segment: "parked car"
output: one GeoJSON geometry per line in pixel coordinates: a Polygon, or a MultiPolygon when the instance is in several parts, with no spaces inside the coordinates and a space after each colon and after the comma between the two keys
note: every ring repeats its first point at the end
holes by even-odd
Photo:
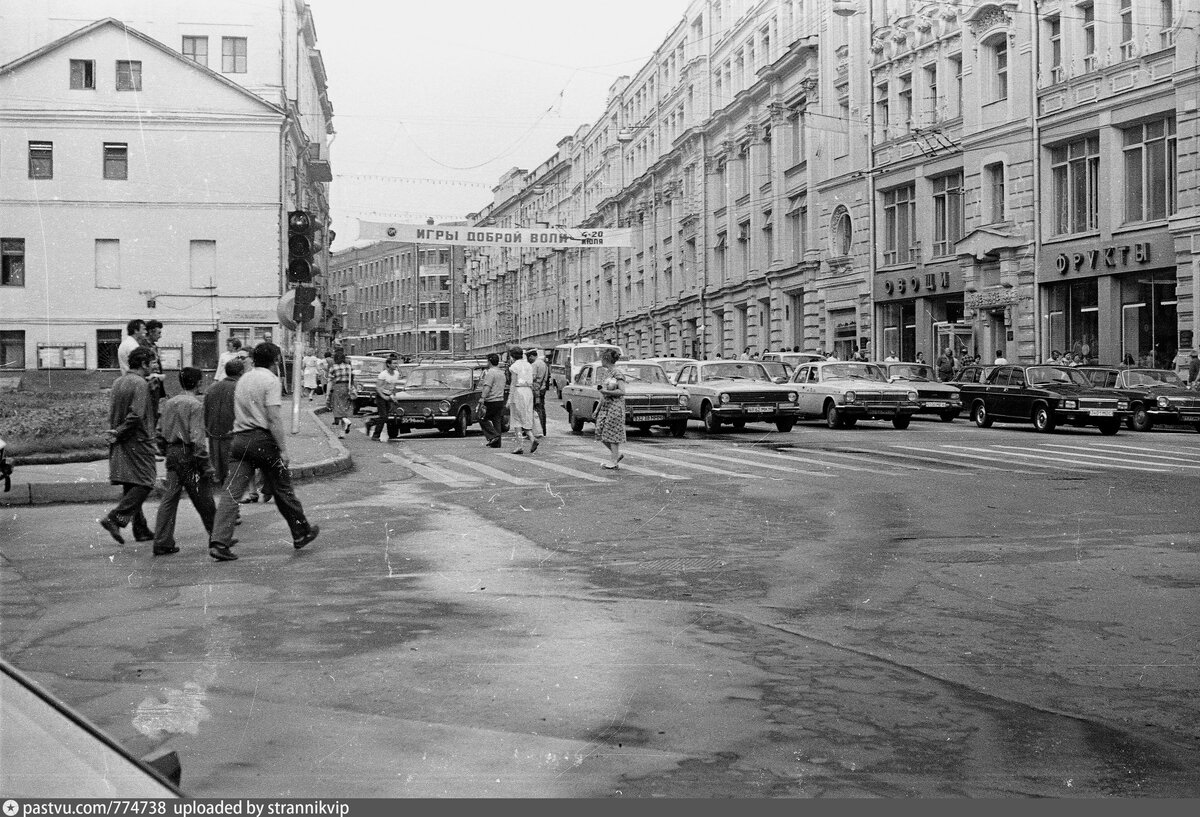
{"type": "Polygon", "coordinates": [[[977,383],[982,382],[995,367],[994,365],[970,364],[962,368],[951,380],[946,382],[956,386],[960,386],[964,383],[977,383]]]}
{"type": "Polygon", "coordinates": [[[791,367],[793,371],[802,363],[814,362],[824,360],[825,356],[823,354],[814,352],[768,352],[761,354],[760,362],[768,362],[773,361],[785,363],[791,367]]]}
{"type": "Polygon", "coordinates": [[[564,387],[575,380],[584,365],[598,362],[602,350],[608,348],[615,349],[620,355],[623,351],[616,345],[584,341],[579,343],[562,344],[556,347],[548,363],[551,381],[558,397],[562,398],[564,387]]]}
{"type": "Polygon", "coordinates": [[[761,362],[749,360],[715,360],[690,362],[679,371],[675,382],[687,393],[690,416],[701,420],[708,432],[716,432],[725,422],[741,429],[748,422],[774,422],[780,432],[789,432],[799,416],[796,391],[787,384],[775,384],[761,362]]]}
{"type": "Polygon", "coordinates": [[[941,382],[937,379],[935,367],[927,364],[900,362],[877,363],[885,374],[889,382],[902,384],[917,389],[920,408],[918,414],[926,413],[938,415],[944,422],[951,422],[961,414],[962,405],[958,386],[941,382]]]}
{"type": "Polygon", "coordinates": [[[759,360],[760,364],[765,368],[773,383],[779,384],[788,382],[794,370],[790,365],[779,361],[769,361],[759,360]]]}
{"type": "MultiPolygon", "coordinates": [[[[637,427],[647,433],[653,426],[667,426],[674,437],[683,437],[686,431],[689,414],[686,392],[671,384],[662,365],[644,360],[619,361],[616,368],[626,377],[625,414],[626,425],[637,427]]],[[[574,380],[563,389],[563,403],[573,432],[581,434],[587,422],[593,422],[601,397],[596,377],[603,367],[598,364],[586,364],[574,380]]]]}
{"type": "Polygon", "coordinates": [[[1155,424],[1190,425],[1200,432],[1200,392],[1188,389],[1184,380],[1172,370],[1145,368],[1121,368],[1113,366],[1088,366],[1077,368],[1097,387],[1117,390],[1130,401],[1129,429],[1148,432],[1155,424]]]}
{"type": "Polygon", "coordinates": [[[675,377],[683,366],[688,363],[694,363],[697,359],[685,357],[651,357],[647,358],[640,358],[639,360],[656,363],[662,366],[666,373],[669,379],[673,381],[675,377]]]}
{"type": "Polygon", "coordinates": [[[910,384],[890,383],[883,370],[877,364],[857,361],[820,361],[803,364],[797,368],[789,385],[797,391],[799,413],[803,418],[824,419],[829,428],[852,428],[862,419],[890,420],[896,429],[907,429],[913,415],[920,409],[917,389],[910,384]]]}
{"type": "Polygon", "coordinates": [[[348,355],[346,359],[351,364],[353,372],[353,393],[354,409],[356,414],[365,408],[375,406],[375,390],[377,375],[385,368],[386,362],[384,358],[370,355],[348,355]]]}
{"type": "Polygon", "coordinates": [[[980,428],[988,428],[995,422],[1031,422],[1038,431],[1051,432],[1060,424],[1065,423],[1075,426],[1096,426],[1104,435],[1113,435],[1130,416],[1128,399],[1117,393],[1096,388],[1084,373],[1075,368],[1040,364],[1036,365],[998,365],[981,383],[959,383],[963,405],[980,428]]]}
{"type": "MultiPolygon", "coordinates": [[[[404,389],[394,400],[392,411],[393,422],[401,434],[409,433],[413,428],[435,428],[439,431],[465,437],[470,426],[480,421],[485,413],[482,399],[482,378],[487,364],[451,362],[420,364],[409,372],[404,389]]],[[[509,426],[507,405],[503,421],[503,430],[507,431],[509,426]]]]}

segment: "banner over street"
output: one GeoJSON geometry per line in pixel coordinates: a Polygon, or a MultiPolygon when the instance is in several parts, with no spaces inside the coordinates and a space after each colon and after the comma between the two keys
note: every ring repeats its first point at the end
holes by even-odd
{"type": "Polygon", "coordinates": [[[358,220],[360,240],[381,240],[423,244],[498,247],[586,248],[591,247],[632,247],[632,231],[628,229],[585,229],[541,228],[535,229],[484,227],[416,225],[358,220]]]}

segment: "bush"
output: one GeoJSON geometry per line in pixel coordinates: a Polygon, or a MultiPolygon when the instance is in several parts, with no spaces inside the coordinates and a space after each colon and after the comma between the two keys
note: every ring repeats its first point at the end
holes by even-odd
{"type": "Polygon", "coordinates": [[[107,451],[107,446],[102,433],[108,429],[109,398],[107,394],[44,394],[21,392],[11,392],[0,396],[0,435],[8,444],[8,453],[13,456],[48,453],[68,453],[78,451],[107,451]]]}

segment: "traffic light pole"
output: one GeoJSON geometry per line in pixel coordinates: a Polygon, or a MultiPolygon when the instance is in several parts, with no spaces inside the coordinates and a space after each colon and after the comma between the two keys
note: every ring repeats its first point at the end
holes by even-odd
{"type": "Polygon", "coordinates": [[[302,360],[304,349],[304,323],[297,323],[295,333],[293,349],[292,396],[292,419],[291,434],[299,434],[299,424],[302,384],[302,360]]]}

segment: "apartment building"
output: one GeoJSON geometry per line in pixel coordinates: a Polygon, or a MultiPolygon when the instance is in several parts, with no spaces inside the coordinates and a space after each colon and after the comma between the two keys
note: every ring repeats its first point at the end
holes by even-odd
{"type": "Polygon", "coordinates": [[[328,223],[329,140],[332,113],[310,8],[298,0],[275,5],[219,3],[177,18],[175,8],[124,0],[62,0],[49,15],[43,2],[0,0],[0,292],[0,367],[5,371],[62,379],[75,372],[116,370],[115,351],[129,318],[158,319],[164,324],[162,351],[166,369],[189,365],[212,369],[226,338],[237,337],[250,344],[272,332],[275,342],[287,342],[279,329],[276,305],[284,286],[286,213],[306,209],[321,225],[328,223]]]}

